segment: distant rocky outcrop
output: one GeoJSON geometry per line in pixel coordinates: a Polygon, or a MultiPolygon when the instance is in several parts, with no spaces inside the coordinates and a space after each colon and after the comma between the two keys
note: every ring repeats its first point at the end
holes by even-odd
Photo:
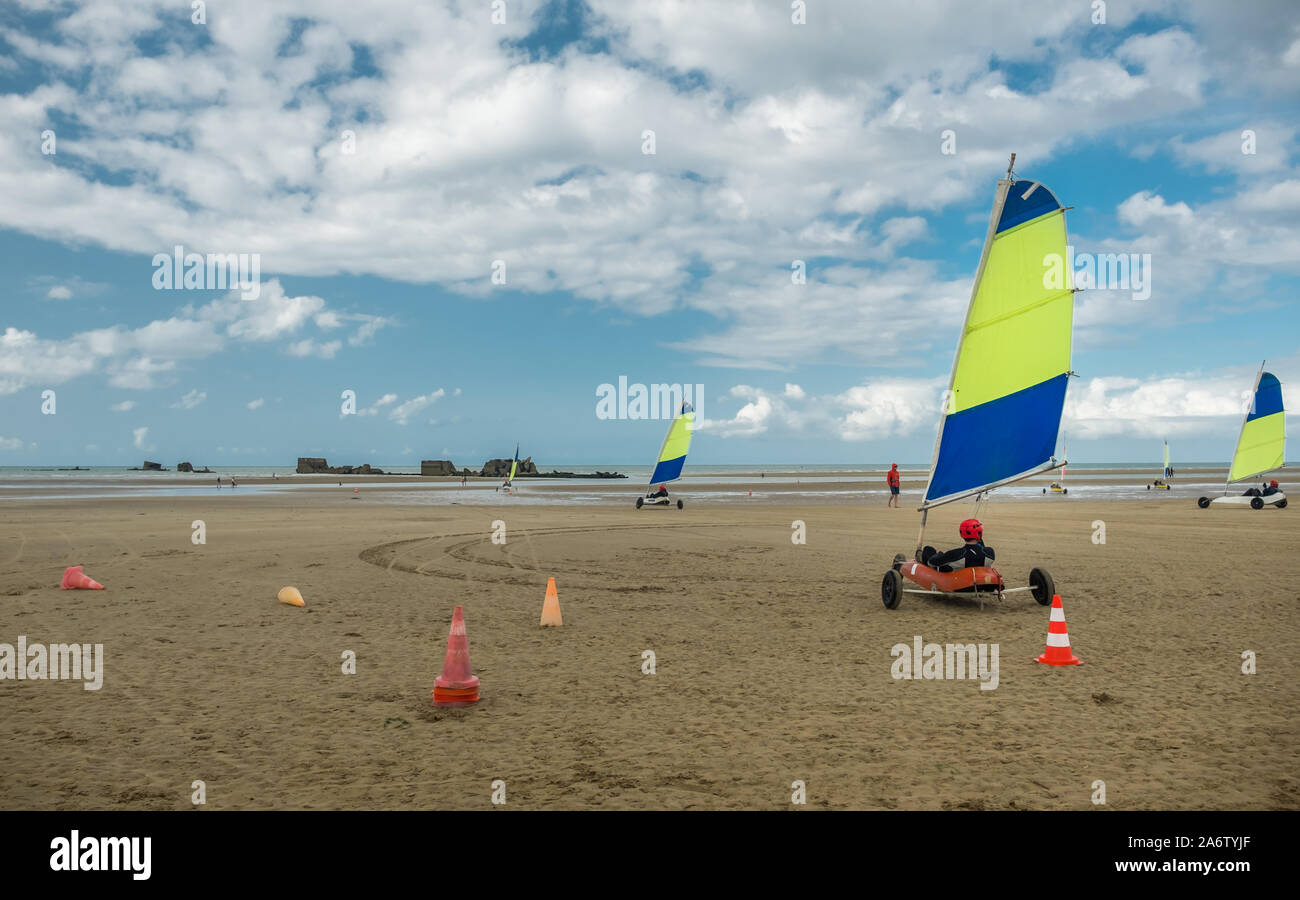
{"type": "Polygon", "coordinates": [[[161,471],[162,467],[160,463],[151,461],[145,460],[142,467],[142,470],[149,471],[161,471]]]}
{"type": "Polygon", "coordinates": [[[177,464],[176,469],[177,472],[185,472],[187,473],[195,471],[191,463],[187,461],[184,461],[177,464]]]}
{"type": "MultiPolygon", "coordinates": [[[[480,471],[473,471],[468,468],[458,469],[451,460],[422,460],[420,475],[425,476],[455,476],[497,478],[504,478],[509,472],[513,458],[487,460],[480,471]]],[[[577,474],[570,472],[553,471],[544,473],[539,470],[530,457],[520,461],[516,476],[536,478],[604,479],[625,478],[629,476],[613,472],[599,472],[592,474],[577,474]]],[[[303,460],[300,459],[300,472],[303,460]]],[[[325,460],[319,460],[322,465],[325,460]]]]}
{"type": "Polygon", "coordinates": [[[346,466],[330,467],[326,458],[317,458],[299,457],[296,470],[297,474],[333,474],[360,475],[385,474],[384,470],[377,468],[372,468],[368,463],[360,466],[346,466]]]}
{"type": "MultiPolygon", "coordinates": [[[[509,474],[513,458],[493,459],[487,461],[479,474],[483,477],[504,477],[509,474]]],[[[517,471],[517,475],[538,475],[537,469],[530,457],[520,461],[517,471]]]]}

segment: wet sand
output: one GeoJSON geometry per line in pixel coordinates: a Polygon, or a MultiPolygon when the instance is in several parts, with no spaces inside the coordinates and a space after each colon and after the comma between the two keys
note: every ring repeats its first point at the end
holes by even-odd
{"type": "MultiPolygon", "coordinates": [[[[0,808],[191,808],[192,781],[205,781],[208,808],[490,808],[493,780],[505,781],[508,808],[789,808],[793,781],[805,781],[810,808],[1092,809],[1093,782],[1105,781],[1108,808],[1298,808],[1300,581],[1292,561],[1300,531],[1295,510],[1201,510],[1183,500],[990,502],[979,511],[1007,582],[1021,585],[1035,564],[1053,572],[1081,667],[1049,668],[1033,661],[1043,650],[1049,614],[1025,593],[988,605],[910,595],[892,612],[881,605],[879,584],[895,553],[913,549],[918,522],[913,491],[899,510],[871,504],[711,504],[707,490],[693,493],[685,510],[512,504],[426,508],[381,503],[380,497],[314,490],[282,494],[5,503],[0,532],[0,643],[102,642],[106,669],[99,692],[68,681],[0,681],[0,808]],[[998,644],[998,687],[983,691],[976,680],[894,680],[891,646],[923,641],[998,644]],[[436,709],[429,704],[454,606],[463,604],[482,701],[471,709],[436,709]],[[537,627],[547,576],[556,577],[565,624],[557,630],[537,627]],[[79,562],[107,591],[59,591],[62,568],[79,562]],[[278,605],[275,592],[290,583],[302,589],[307,609],[278,605]],[[1258,674],[1242,675],[1242,651],[1257,653],[1258,674]],[[356,675],[341,673],[343,652],[356,653],[356,675]],[[795,519],[806,524],[807,544],[791,543],[795,519]],[[191,543],[194,521],[204,520],[207,544],[191,543]],[[642,674],[644,651],[655,653],[656,674],[642,674]],[[491,542],[495,521],[505,522],[506,544],[491,542]]],[[[932,511],[926,542],[951,546],[970,502],[932,511]]]]}

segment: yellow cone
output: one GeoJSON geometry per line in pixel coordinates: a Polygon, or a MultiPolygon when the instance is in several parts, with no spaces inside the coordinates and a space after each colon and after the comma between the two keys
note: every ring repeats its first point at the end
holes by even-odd
{"type": "Polygon", "coordinates": [[[541,626],[559,626],[563,625],[556,586],[554,577],[549,577],[540,623],[541,626]]]}
{"type": "Polygon", "coordinates": [[[290,586],[286,586],[279,591],[277,596],[280,603],[298,607],[305,607],[305,602],[298,588],[290,586]]]}

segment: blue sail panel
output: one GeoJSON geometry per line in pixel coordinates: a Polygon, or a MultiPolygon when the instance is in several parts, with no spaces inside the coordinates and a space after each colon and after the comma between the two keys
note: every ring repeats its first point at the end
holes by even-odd
{"type": "Polygon", "coordinates": [[[680,478],[686,457],[684,455],[674,459],[662,460],[657,464],[650,479],[650,485],[672,481],[680,478]]]}
{"type": "Polygon", "coordinates": [[[1030,387],[979,405],[948,415],[943,426],[942,439],[925,501],[968,492],[1012,478],[1048,463],[1053,459],[1069,375],[1062,374],[1030,387]]]}
{"type": "Polygon", "coordinates": [[[996,231],[1000,233],[1045,214],[1060,209],[1061,205],[1052,192],[1042,184],[1027,180],[1018,180],[1010,186],[996,231]]]}
{"type": "Polygon", "coordinates": [[[1251,409],[1247,417],[1247,422],[1283,411],[1282,391],[1280,381],[1272,374],[1264,371],[1260,378],[1251,409]]]}

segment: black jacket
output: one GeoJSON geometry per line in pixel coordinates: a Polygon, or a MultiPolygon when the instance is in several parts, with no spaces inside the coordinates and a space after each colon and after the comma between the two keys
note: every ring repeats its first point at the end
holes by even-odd
{"type": "Polygon", "coordinates": [[[968,567],[983,566],[993,561],[995,555],[993,549],[982,544],[967,544],[949,551],[933,554],[928,562],[929,567],[947,571],[968,567]]]}

